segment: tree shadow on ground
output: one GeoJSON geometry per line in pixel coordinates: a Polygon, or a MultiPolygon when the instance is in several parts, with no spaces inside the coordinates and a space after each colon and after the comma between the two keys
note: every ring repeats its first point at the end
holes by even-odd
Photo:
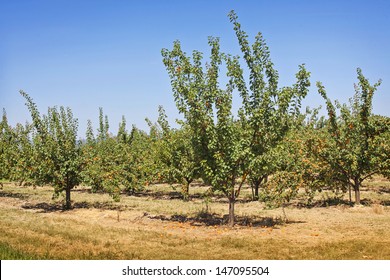
{"type": "Polygon", "coordinates": [[[137,197],[150,197],[157,200],[171,200],[176,199],[181,200],[183,199],[183,195],[179,192],[178,191],[164,192],[159,191],[145,190],[147,191],[138,192],[131,194],[129,194],[129,195],[137,197]]]}
{"type": "Polygon", "coordinates": [[[26,199],[30,197],[29,195],[20,193],[11,193],[0,191],[0,197],[16,198],[19,199],[26,199]]]}
{"type": "Polygon", "coordinates": [[[105,192],[94,191],[90,188],[78,188],[76,187],[72,189],[72,192],[81,193],[103,193],[105,192]]]}
{"type": "Polygon", "coordinates": [[[380,204],[383,206],[390,206],[390,200],[383,200],[385,201],[381,201],[380,204]]]}
{"type": "MultiPolygon", "coordinates": [[[[156,200],[183,200],[183,194],[179,191],[174,191],[166,192],[160,191],[147,190],[143,191],[129,194],[127,195],[138,197],[149,197],[156,200]]],[[[212,198],[213,202],[217,202],[217,203],[221,202],[225,203],[225,199],[226,197],[222,194],[214,194],[212,198]]],[[[188,200],[199,199],[204,199],[205,195],[201,193],[198,193],[194,194],[190,194],[188,198],[188,200]]]]}
{"type": "MultiPolygon", "coordinates": [[[[351,207],[355,206],[355,203],[348,200],[335,198],[328,198],[330,199],[320,200],[316,201],[309,204],[300,202],[299,201],[296,205],[297,208],[324,208],[334,206],[346,206],[351,207]]],[[[372,199],[364,198],[365,199],[361,199],[360,204],[363,206],[370,206],[374,204],[379,204],[385,206],[390,206],[390,200],[382,200],[379,202],[372,199]]]]}
{"type": "Polygon", "coordinates": [[[342,199],[335,197],[337,198],[331,198],[323,199],[309,203],[299,202],[296,205],[296,207],[300,209],[301,208],[309,208],[307,209],[316,208],[324,208],[332,206],[343,206],[341,205],[348,206],[353,206],[353,204],[349,202],[349,200],[342,199]]]}
{"type": "MultiPolygon", "coordinates": [[[[149,197],[158,200],[183,200],[183,195],[180,191],[174,190],[168,192],[151,190],[145,190],[141,191],[132,193],[125,193],[125,192],[122,194],[126,194],[130,196],[141,197],[149,197]]],[[[228,200],[227,199],[225,195],[220,193],[213,193],[212,198],[213,202],[222,203],[226,203],[224,202],[228,200]]],[[[205,192],[205,193],[194,193],[189,195],[188,200],[199,199],[204,199],[206,191],[205,192]]],[[[243,198],[236,201],[239,203],[244,203],[254,201],[250,199],[245,199],[243,198]]]]}
{"type": "Polygon", "coordinates": [[[121,205],[116,205],[112,203],[108,202],[96,202],[92,203],[86,202],[77,202],[73,203],[71,209],[66,209],[64,204],[60,203],[51,203],[43,202],[34,204],[30,203],[27,203],[22,206],[23,209],[34,210],[40,210],[39,212],[45,213],[56,212],[60,212],[72,210],[77,209],[91,209],[110,210],[114,210],[123,211],[132,207],[121,205]]]}
{"type": "MultiPolygon", "coordinates": [[[[149,219],[153,219],[165,221],[177,222],[184,223],[188,223],[195,226],[219,226],[228,225],[228,215],[221,216],[214,213],[210,213],[202,212],[194,217],[190,217],[187,215],[175,215],[169,216],[161,215],[151,216],[146,213],[144,216],[148,216],[149,219]]],[[[235,216],[235,225],[241,226],[254,227],[274,227],[278,225],[294,223],[306,223],[303,221],[286,221],[281,218],[263,217],[235,216]]]]}
{"type": "Polygon", "coordinates": [[[390,188],[382,187],[380,187],[378,191],[379,194],[384,193],[390,193],[390,188]]]}

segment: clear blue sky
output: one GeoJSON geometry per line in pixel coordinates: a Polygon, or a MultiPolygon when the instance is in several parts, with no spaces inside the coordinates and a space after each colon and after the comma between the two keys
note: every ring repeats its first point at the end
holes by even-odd
{"type": "Polygon", "coordinates": [[[179,39],[189,55],[195,49],[208,53],[207,36],[221,37],[221,50],[233,54],[239,54],[238,44],[231,24],[226,16],[231,9],[235,10],[244,29],[252,40],[258,31],[262,32],[270,48],[272,58],[280,74],[280,85],[288,85],[292,83],[299,64],[304,63],[312,74],[312,88],[304,104],[313,107],[323,104],[313,84],[319,80],[325,85],[330,97],[345,102],[354,94],[353,85],[356,81],[356,68],[360,67],[372,83],[382,78],[383,82],[374,99],[374,113],[390,116],[390,1],[267,1],[223,0],[182,1],[164,0],[123,1],[37,0],[33,1],[1,0],[0,8],[0,106],[6,109],[11,125],[31,119],[18,91],[22,89],[31,95],[42,112],[46,112],[48,106],[62,105],[71,107],[80,124],[80,136],[84,135],[87,119],[91,119],[96,129],[98,120],[98,108],[102,107],[109,118],[112,132],[116,132],[122,114],[126,117],[129,130],[132,123],[144,130],[148,128],[143,118],[157,119],[157,106],[163,104],[172,123],[179,116],[174,103],[168,76],[163,64],[160,52],[162,48],[171,48],[174,40],[179,39]]]}

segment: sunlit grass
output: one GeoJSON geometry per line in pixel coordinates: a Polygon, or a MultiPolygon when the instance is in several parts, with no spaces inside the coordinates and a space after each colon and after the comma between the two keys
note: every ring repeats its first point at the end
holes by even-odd
{"type": "MultiPolygon", "coordinates": [[[[390,259],[390,207],[385,204],[374,203],[359,207],[351,207],[345,204],[308,208],[297,208],[294,203],[285,208],[288,223],[265,224],[260,226],[237,226],[230,228],[224,225],[206,225],[199,223],[174,221],[168,219],[175,215],[186,218],[194,218],[207,212],[221,218],[228,212],[228,206],[223,196],[212,199],[206,203],[201,196],[208,188],[203,186],[196,186],[191,189],[192,200],[188,202],[182,201],[172,188],[166,185],[150,186],[142,193],[131,196],[123,195],[120,202],[114,202],[108,194],[90,193],[89,188],[79,187],[72,192],[72,199],[75,209],[66,212],[61,209],[62,197],[52,200],[52,187],[21,187],[6,183],[0,194],[0,255],[2,259],[390,259]],[[160,220],[160,215],[168,220],[160,220]]],[[[235,206],[238,219],[263,219],[271,221],[279,221],[283,214],[280,208],[266,210],[261,202],[240,202],[235,206]]],[[[362,193],[362,198],[370,199],[380,197],[380,202],[390,202],[390,192],[378,193],[376,182],[372,182],[373,186],[368,186],[362,193]]],[[[379,185],[387,188],[387,180],[379,185]]],[[[250,189],[245,190],[250,195],[250,189]]]]}

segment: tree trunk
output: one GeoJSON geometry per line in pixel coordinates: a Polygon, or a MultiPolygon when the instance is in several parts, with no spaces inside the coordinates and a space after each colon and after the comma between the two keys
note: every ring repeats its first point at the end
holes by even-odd
{"type": "Polygon", "coordinates": [[[189,188],[190,182],[187,180],[185,180],[185,184],[182,185],[182,190],[183,200],[188,201],[189,199],[189,188]]]}
{"type": "Polygon", "coordinates": [[[350,184],[348,187],[349,195],[349,202],[351,206],[352,204],[352,192],[350,184]]]}
{"type": "Polygon", "coordinates": [[[68,210],[71,208],[71,190],[70,186],[67,186],[66,189],[66,200],[65,209],[68,210]]]}
{"type": "Polygon", "coordinates": [[[229,201],[229,222],[228,220],[229,226],[233,227],[235,222],[234,209],[235,201],[234,196],[232,199],[230,196],[229,201]]]}
{"type": "Polygon", "coordinates": [[[282,207],[283,215],[284,219],[283,217],[284,221],[285,222],[287,223],[288,221],[287,216],[285,211],[285,207],[284,203],[282,203],[282,207]]]}
{"type": "Polygon", "coordinates": [[[360,205],[360,189],[359,184],[356,188],[355,186],[355,203],[356,205],[360,205]]]}
{"type": "Polygon", "coordinates": [[[260,178],[260,179],[256,181],[252,187],[252,190],[253,200],[258,200],[259,198],[259,188],[261,184],[263,184],[267,183],[268,176],[264,176],[260,178]]]}
{"type": "Polygon", "coordinates": [[[354,182],[355,199],[355,203],[356,205],[360,205],[360,184],[359,179],[355,179],[354,182]]]}
{"type": "Polygon", "coordinates": [[[259,181],[255,183],[254,188],[254,199],[252,200],[258,200],[259,198],[259,189],[260,181],[259,181]]]}

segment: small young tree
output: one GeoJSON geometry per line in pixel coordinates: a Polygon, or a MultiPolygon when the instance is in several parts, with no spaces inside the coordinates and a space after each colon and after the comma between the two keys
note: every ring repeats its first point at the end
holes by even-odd
{"type": "Polygon", "coordinates": [[[155,140],[154,136],[149,135],[145,132],[133,126],[127,137],[128,140],[124,148],[126,155],[125,168],[127,176],[126,183],[126,190],[131,193],[135,191],[140,190],[145,186],[149,185],[150,183],[158,180],[158,163],[154,157],[153,145],[155,140]]]}
{"type": "Polygon", "coordinates": [[[312,151],[318,160],[327,171],[327,175],[323,179],[332,187],[336,188],[340,186],[345,189],[353,188],[355,195],[355,203],[360,205],[360,188],[363,181],[375,174],[382,174],[388,177],[390,160],[389,137],[390,123],[389,118],[381,117],[372,115],[372,101],[374,93],[381,82],[380,80],[372,86],[364,76],[361,70],[357,68],[357,74],[359,82],[355,87],[355,94],[348,104],[340,105],[337,101],[335,106],[327,96],[324,86],[319,82],[317,84],[319,94],[325,99],[329,118],[325,137],[319,142],[315,143],[312,147],[312,151]],[[341,115],[337,116],[336,109],[339,109],[341,115]]]}
{"type": "Polygon", "coordinates": [[[56,107],[49,108],[47,115],[41,116],[35,104],[30,96],[22,90],[20,93],[26,100],[26,105],[29,109],[36,132],[33,136],[33,143],[38,155],[37,160],[37,172],[35,172],[33,180],[35,184],[48,184],[54,186],[54,194],[58,195],[64,191],[66,195],[65,200],[65,209],[71,209],[71,190],[80,183],[80,173],[81,169],[80,144],[77,140],[78,121],[74,118],[70,108],[60,107],[59,111],[56,107]]]}
{"type": "Polygon", "coordinates": [[[300,189],[305,188],[307,198],[310,202],[317,188],[315,177],[316,170],[315,165],[312,160],[307,159],[311,157],[306,152],[305,146],[307,130],[311,129],[306,125],[297,123],[294,128],[290,129],[283,139],[278,145],[267,152],[268,162],[269,169],[271,176],[262,186],[262,192],[259,193],[259,198],[269,207],[282,207],[284,213],[284,206],[297,196],[300,189]]]}
{"type": "Polygon", "coordinates": [[[171,141],[172,141],[170,146],[171,150],[171,163],[169,171],[169,178],[173,181],[179,182],[182,186],[182,192],[184,201],[189,199],[189,188],[191,183],[196,179],[200,177],[200,168],[199,164],[196,160],[195,156],[195,152],[191,144],[191,131],[188,126],[184,123],[182,123],[182,128],[172,131],[171,141]]]}
{"type": "Polygon", "coordinates": [[[189,200],[189,187],[193,180],[199,177],[199,163],[196,162],[195,155],[191,142],[191,131],[185,122],[179,121],[181,127],[178,129],[172,129],[169,125],[165,111],[161,105],[159,108],[159,117],[155,129],[159,131],[159,138],[156,142],[154,147],[155,155],[158,159],[159,165],[159,169],[157,177],[159,181],[163,181],[172,184],[181,184],[181,190],[184,200],[189,200]]]}
{"type": "Polygon", "coordinates": [[[110,137],[108,130],[109,130],[109,126],[108,117],[103,115],[103,110],[100,106],[99,111],[99,127],[97,136],[95,137],[92,126],[92,122],[88,119],[86,135],[86,142],[83,146],[83,168],[82,173],[83,183],[91,187],[93,192],[102,191],[108,192],[115,199],[119,199],[120,189],[117,180],[118,166],[115,161],[116,153],[116,140],[110,137]]]}
{"type": "Polygon", "coordinates": [[[10,161],[12,157],[11,154],[12,154],[13,140],[12,130],[8,123],[8,121],[5,109],[3,109],[2,119],[0,123],[0,186],[3,187],[2,179],[9,179],[12,168],[12,164],[10,161]]]}
{"type": "Polygon", "coordinates": [[[38,151],[35,148],[33,141],[33,136],[35,132],[34,128],[31,124],[27,123],[24,126],[18,123],[13,130],[14,138],[13,149],[13,166],[10,179],[18,182],[20,186],[23,185],[35,185],[33,178],[37,177],[39,173],[39,164],[40,164],[38,151]]]}
{"type": "Polygon", "coordinates": [[[17,181],[19,185],[28,184],[32,184],[31,178],[33,178],[34,174],[37,170],[36,157],[37,154],[31,140],[33,129],[31,125],[27,123],[24,126],[18,123],[15,127],[11,127],[8,123],[5,110],[3,110],[3,116],[0,125],[0,179],[7,179],[13,181],[17,181]]]}
{"type": "Polygon", "coordinates": [[[119,126],[118,135],[115,137],[109,134],[109,126],[108,117],[103,115],[103,109],[99,107],[99,124],[98,133],[96,137],[93,132],[92,123],[88,121],[86,136],[87,141],[83,147],[83,156],[84,166],[82,174],[84,184],[91,186],[94,192],[100,191],[108,193],[112,196],[115,201],[119,201],[121,192],[124,191],[131,193],[142,188],[143,181],[140,179],[144,177],[143,170],[138,163],[143,161],[137,159],[143,156],[136,145],[140,144],[134,138],[134,128],[130,136],[126,130],[126,121],[124,116],[119,126]]]}

